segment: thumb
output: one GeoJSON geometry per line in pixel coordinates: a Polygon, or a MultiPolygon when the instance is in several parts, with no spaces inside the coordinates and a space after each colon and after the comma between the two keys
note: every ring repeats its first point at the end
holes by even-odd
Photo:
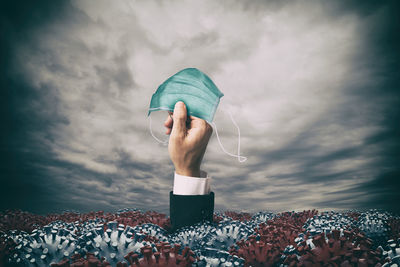
{"type": "Polygon", "coordinates": [[[174,135],[178,135],[185,134],[186,132],[186,126],[187,112],[185,104],[181,101],[180,101],[175,104],[173,115],[173,125],[171,134],[174,135]]]}

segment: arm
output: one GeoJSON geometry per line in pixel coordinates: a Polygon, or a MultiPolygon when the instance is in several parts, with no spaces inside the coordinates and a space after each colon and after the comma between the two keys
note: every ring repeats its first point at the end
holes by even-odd
{"type": "Polygon", "coordinates": [[[175,168],[174,190],[170,194],[170,217],[173,230],[205,220],[212,221],[214,206],[214,193],[210,191],[210,179],[205,173],[200,171],[200,167],[212,130],[211,126],[203,120],[192,116],[187,117],[187,111],[183,102],[178,102],[175,106],[173,115],[168,116],[165,125],[167,127],[166,134],[171,134],[168,147],[170,156],[175,168]]]}

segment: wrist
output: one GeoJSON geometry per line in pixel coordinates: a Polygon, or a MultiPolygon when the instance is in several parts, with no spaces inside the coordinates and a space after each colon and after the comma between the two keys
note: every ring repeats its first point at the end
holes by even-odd
{"type": "Polygon", "coordinates": [[[195,177],[200,177],[200,168],[196,168],[192,169],[176,169],[175,172],[180,175],[184,176],[195,177]]]}

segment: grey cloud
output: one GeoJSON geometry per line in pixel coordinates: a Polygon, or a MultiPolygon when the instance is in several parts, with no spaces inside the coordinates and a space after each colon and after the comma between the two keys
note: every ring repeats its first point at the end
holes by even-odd
{"type": "MultiPolygon", "coordinates": [[[[165,147],[157,146],[149,135],[145,112],[151,95],[160,82],[180,69],[192,65],[208,73],[225,94],[220,107],[232,110],[242,131],[242,151],[250,159],[243,165],[221,152],[213,136],[202,167],[213,177],[212,187],[216,195],[216,209],[257,210],[285,210],[309,208],[381,208],[398,210],[400,141],[399,136],[399,48],[397,3],[393,1],[310,2],[306,1],[240,1],[221,4],[210,2],[191,4],[184,7],[143,3],[128,6],[123,1],[112,6],[100,0],[95,7],[88,2],[57,2],[49,1],[19,9],[17,4],[9,4],[0,14],[7,38],[1,45],[0,65],[5,76],[1,78],[1,116],[7,125],[1,133],[1,209],[16,208],[42,213],[72,209],[84,211],[103,209],[109,211],[127,206],[168,212],[168,194],[171,189],[173,170],[165,147]],[[150,24],[147,14],[154,14],[150,24]],[[174,18],[168,17],[174,7],[174,18]],[[192,13],[189,20],[183,14],[192,13]]],[[[237,134],[228,117],[217,113],[216,120],[223,144],[230,151],[236,150],[237,134]]]]}

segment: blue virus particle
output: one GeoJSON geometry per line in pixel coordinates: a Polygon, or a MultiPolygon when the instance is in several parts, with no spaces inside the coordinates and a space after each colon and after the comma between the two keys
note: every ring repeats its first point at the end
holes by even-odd
{"type": "Polygon", "coordinates": [[[143,213],[142,212],[140,209],[134,208],[125,208],[117,210],[116,214],[118,215],[122,213],[129,212],[139,212],[143,213]]]}
{"type": "Polygon", "coordinates": [[[385,249],[381,246],[377,247],[382,251],[382,257],[386,262],[383,266],[387,267],[389,266],[391,267],[400,266],[400,238],[396,241],[392,239],[387,241],[387,244],[385,245],[385,249]]]}
{"type": "Polygon", "coordinates": [[[215,225],[207,222],[199,223],[192,226],[183,227],[178,230],[170,235],[169,242],[173,244],[179,244],[184,247],[188,247],[194,251],[200,249],[204,246],[205,242],[205,237],[211,232],[216,230],[215,225]]]}
{"type": "Polygon", "coordinates": [[[25,232],[15,233],[10,233],[10,236],[16,244],[15,251],[10,256],[7,262],[11,265],[20,266],[49,266],[49,264],[58,262],[59,261],[76,253],[76,242],[77,240],[75,234],[66,227],[73,228],[73,226],[63,222],[53,222],[53,223],[42,228],[36,229],[30,234],[25,232]]]}
{"type": "Polygon", "coordinates": [[[220,219],[220,221],[218,223],[233,221],[233,219],[225,214],[225,213],[217,211],[214,212],[214,217],[219,217],[220,219]]]}
{"type": "Polygon", "coordinates": [[[315,215],[311,218],[307,220],[303,227],[308,232],[313,236],[323,233],[329,233],[333,230],[340,230],[342,231],[349,228],[352,228],[354,224],[354,219],[337,212],[329,211],[330,212],[325,212],[321,214],[315,215]]]}
{"type": "Polygon", "coordinates": [[[268,258],[272,251],[262,249],[281,244],[273,266],[285,266],[310,264],[322,258],[325,263],[334,262],[339,265],[357,259],[360,264],[371,262],[372,266],[396,266],[400,266],[400,245],[398,224],[392,222],[399,219],[391,214],[380,210],[313,213],[306,218],[300,213],[293,212],[288,216],[266,212],[259,212],[251,216],[247,213],[216,213],[218,223],[205,222],[179,229],[171,234],[157,224],[147,223],[152,213],[130,215],[125,213],[140,211],[136,209],[123,209],[114,214],[90,213],[89,216],[76,214],[72,217],[53,215],[48,218],[41,218],[22,213],[22,219],[10,220],[9,213],[0,214],[0,257],[0,266],[55,266],[73,266],[77,264],[88,266],[95,263],[99,266],[152,266],[158,261],[167,262],[170,258],[173,265],[185,259],[186,266],[263,266],[268,263],[268,258]],[[278,233],[289,231],[293,225],[297,230],[283,246],[278,233]],[[261,224],[266,226],[267,231],[261,233],[256,231],[261,224]],[[43,226],[52,219],[64,218],[69,222],[55,221],[43,226]],[[268,229],[276,225],[277,232],[268,229]],[[25,223],[33,227],[22,227],[25,223]],[[15,227],[18,220],[22,223],[15,227]],[[244,244],[247,249],[244,254],[244,244]]]}
{"type": "Polygon", "coordinates": [[[276,217],[276,214],[272,213],[273,212],[264,211],[260,211],[252,216],[252,221],[253,221],[257,224],[264,223],[262,222],[266,223],[267,221],[272,219],[276,217]]]}
{"type": "Polygon", "coordinates": [[[245,223],[238,221],[230,221],[224,222],[218,224],[215,229],[211,229],[211,230],[204,238],[204,246],[210,248],[214,248],[227,251],[234,245],[239,241],[243,239],[247,239],[247,237],[254,233],[254,228],[245,223]]]}
{"type": "Polygon", "coordinates": [[[155,224],[149,223],[144,224],[138,225],[130,229],[137,235],[149,236],[157,238],[158,241],[166,242],[168,241],[167,232],[166,230],[159,226],[155,224]]]}
{"type": "MultiPolygon", "coordinates": [[[[86,233],[80,236],[77,242],[77,252],[82,255],[90,253],[99,258],[105,258],[110,264],[114,265],[118,262],[124,262],[124,256],[131,252],[141,255],[141,248],[151,244],[142,240],[146,239],[146,234],[140,232],[129,226],[126,227],[113,221],[106,224],[98,224],[89,231],[85,231],[86,233]]],[[[149,225],[146,229],[150,229],[149,225]]]]}
{"type": "Polygon", "coordinates": [[[355,225],[359,229],[369,238],[373,240],[375,246],[385,245],[388,239],[389,227],[387,223],[388,219],[392,217],[390,213],[381,211],[374,209],[372,209],[365,212],[361,212],[355,225]]]}
{"type": "Polygon", "coordinates": [[[233,266],[244,266],[245,260],[235,255],[231,255],[229,252],[222,250],[211,248],[205,248],[199,256],[199,260],[194,263],[193,266],[206,267],[206,266],[215,267],[224,266],[228,267],[233,266]]]}

